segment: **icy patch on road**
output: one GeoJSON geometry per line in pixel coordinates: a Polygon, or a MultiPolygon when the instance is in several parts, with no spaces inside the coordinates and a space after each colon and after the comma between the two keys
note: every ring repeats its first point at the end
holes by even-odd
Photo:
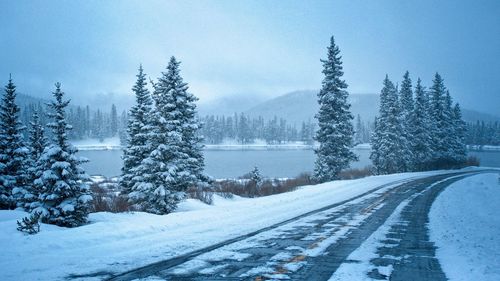
{"type": "Polygon", "coordinates": [[[437,197],[431,208],[429,216],[430,239],[437,246],[436,255],[447,278],[452,281],[467,281],[471,280],[492,281],[500,280],[500,217],[499,213],[500,203],[500,183],[498,174],[483,174],[466,178],[452,184],[437,197]]]}
{"type": "Polygon", "coordinates": [[[379,273],[383,274],[389,277],[393,270],[392,265],[382,267],[382,266],[375,267],[371,264],[371,260],[378,257],[377,249],[382,246],[387,246],[381,240],[387,240],[386,234],[388,234],[392,226],[401,223],[401,212],[406,207],[413,197],[403,201],[394,211],[385,222],[362,243],[355,251],[351,253],[347,259],[353,262],[347,263],[343,263],[332,276],[328,281],[359,280],[373,280],[367,275],[370,270],[377,269],[379,273]]]}

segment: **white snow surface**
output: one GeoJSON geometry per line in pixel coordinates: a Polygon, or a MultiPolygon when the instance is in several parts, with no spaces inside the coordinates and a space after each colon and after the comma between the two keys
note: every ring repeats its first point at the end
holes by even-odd
{"type": "Polygon", "coordinates": [[[491,281],[500,280],[500,181],[499,174],[483,174],[467,178],[451,185],[438,196],[432,206],[430,213],[430,238],[438,247],[436,254],[447,277],[452,281],[468,281],[472,280],[491,281]]]}
{"type": "MultiPolygon", "coordinates": [[[[21,219],[26,213],[15,211],[0,211],[0,248],[3,252],[0,256],[0,280],[63,280],[70,274],[86,274],[103,271],[121,272],[179,255],[248,233],[322,207],[342,201],[363,193],[383,184],[405,179],[421,177],[446,172],[410,173],[370,177],[356,180],[338,181],[312,186],[306,186],[292,192],[252,199],[235,198],[230,200],[216,196],[214,206],[208,206],[191,199],[181,203],[177,212],[163,216],[139,212],[114,214],[102,212],[89,214],[90,224],[75,228],[64,228],[51,225],[42,224],[40,233],[33,235],[24,235],[16,230],[16,219],[21,219]]],[[[93,279],[102,279],[102,275],[93,279]]]]}

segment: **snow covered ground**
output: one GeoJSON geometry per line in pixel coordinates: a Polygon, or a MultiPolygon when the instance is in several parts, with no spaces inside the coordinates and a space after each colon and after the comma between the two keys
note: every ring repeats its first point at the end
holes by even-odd
{"type": "Polygon", "coordinates": [[[114,214],[106,213],[95,213],[90,216],[91,224],[73,229],[68,229],[42,224],[42,232],[34,236],[26,236],[16,231],[16,220],[26,215],[22,212],[8,211],[0,211],[0,246],[3,250],[0,266],[6,269],[0,273],[1,280],[14,280],[21,276],[31,279],[61,279],[66,275],[72,273],[87,273],[95,271],[111,269],[121,271],[180,254],[237,236],[281,221],[311,210],[349,198],[384,183],[408,177],[410,175],[396,175],[392,176],[376,177],[352,181],[336,182],[310,187],[305,187],[295,192],[254,199],[238,199],[230,201],[217,199],[214,206],[208,206],[194,200],[189,200],[181,204],[179,212],[165,216],[159,216],[143,213],[114,214]]]}
{"type": "Polygon", "coordinates": [[[431,209],[430,216],[430,237],[437,247],[437,256],[446,275],[452,281],[465,281],[474,280],[489,281],[500,280],[500,179],[498,174],[482,174],[462,180],[451,185],[438,196],[431,209]]]}
{"type": "Polygon", "coordinates": [[[216,198],[214,206],[205,205],[195,200],[188,200],[182,203],[176,213],[161,216],[138,212],[114,214],[108,213],[94,213],[90,215],[90,224],[81,227],[70,229],[42,224],[40,233],[33,236],[24,235],[16,230],[16,221],[27,214],[16,211],[0,211],[0,248],[3,252],[0,256],[0,280],[62,280],[70,274],[85,274],[102,271],[121,272],[175,256],[263,228],[307,212],[356,196],[383,184],[415,177],[421,177],[443,172],[425,172],[371,177],[357,180],[332,182],[319,185],[302,187],[297,191],[253,199],[236,198],[231,200],[216,198]]]}

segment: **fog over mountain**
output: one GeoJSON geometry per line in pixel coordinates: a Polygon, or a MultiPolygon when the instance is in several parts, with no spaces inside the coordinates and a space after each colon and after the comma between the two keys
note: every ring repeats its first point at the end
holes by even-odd
{"type": "MultiPolygon", "coordinates": [[[[224,100],[212,102],[209,107],[200,103],[199,110],[201,116],[208,115],[227,115],[236,112],[243,112],[253,117],[261,116],[267,120],[271,119],[275,116],[286,119],[291,124],[300,125],[301,121],[314,120],[314,116],[318,110],[317,95],[317,90],[303,90],[291,92],[256,104],[250,98],[239,99],[236,97],[229,99],[231,105],[241,110],[231,110],[225,106],[229,104],[224,100]]],[[[355,117],[359,114],[364,121],[373,121],[378,112],[379,106],[379,94],[360,94],[354,93],[349,95],[349,99],[351,104],[351,111],[355,117]]],[[[500,117],[485,113],[477,110],[473,110],[462,108],[464,121],[471,122],[478,120],[485,121],[500,121],[500,117]]]]}

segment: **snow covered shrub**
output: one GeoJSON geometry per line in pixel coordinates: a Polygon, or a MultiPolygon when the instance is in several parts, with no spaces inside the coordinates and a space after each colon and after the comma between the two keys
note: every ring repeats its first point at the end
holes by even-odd
{"type": "Polygon", "coordinates": [[[17,226],[18,224],[17,230],[32,235],[30,234],[35,234],[39,232],[40,230],[40,226],[39,221],[41,216],[41,212],[35,212],[30,215],[30,216],[22,218],[22,221],[17,221],[17,226]]]}
{"type": "Polygon", "coordinates": [[[93,212],[107,212],[118,213],[122,212],[133,211],[133,209],[128,200],[127,196],[122,194],[117,194],[113,191],[99,185],[101,184],[95,183],[91,185],[91,189],[93,196],[92,204],[92,208],[91,208],[93,212]]]}

